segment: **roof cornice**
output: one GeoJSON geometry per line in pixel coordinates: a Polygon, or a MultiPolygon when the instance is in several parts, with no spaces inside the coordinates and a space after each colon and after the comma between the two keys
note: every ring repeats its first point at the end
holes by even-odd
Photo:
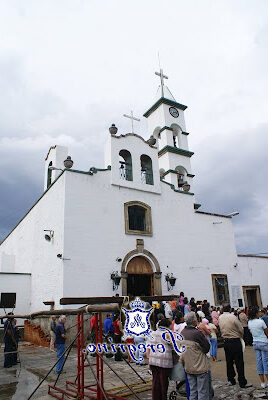
{"type": "Polygon", "coordinates": [[[151,106],[143,115],[146,118],[162,104],[166,104],[180,109],[184,111],[187,107],[187,106],[172,100],[168,99],[164,97],[161,97],[158,101],[151,106]]]}
{"type": "Polygon", "coordinates": [[[193,152],[179,148],[173,147],[168,145],[164,147],[158,152],[158,155],[159,157],[163,155],[168,152],[169,152],[185,156],[190,158],[193,154],[194,156],[194,152],[193,152]]]}
{"type": "Polygon", "coordinates": [[[137,134],[133,133],[129,133],[125,134],[121,134],[120,136],[112,135],[110,136],[116,139],[119,139],[131,136],[139,138],[141,140],[149,146],[153,148],[157,149],[157,147],[153,145],[151,145],[141,136],[137,134]]]}
{"type": "Polygon", "coordinates": [[[247,254],[238,254],[238,257],[246,257],[257,258],[261,258],[268,259],[268,256],[261,255],[247,254]]]}
{"type": "Polygon", "coordinates": [[[230,216],[216,213],[212,213],[203,211],[195,211],[196,213],[201,214],[207,215],[220,217],[227,218],[231,219],[232,217],[230,216]]]}

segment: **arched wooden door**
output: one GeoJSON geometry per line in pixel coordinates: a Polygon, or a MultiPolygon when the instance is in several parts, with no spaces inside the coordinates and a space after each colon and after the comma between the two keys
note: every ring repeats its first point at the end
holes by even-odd
{"type": "Polygon", "coordinates": [[[146,258],[141,256],[138,256],[131,259],[127,266],[127,296],[151,296],[154,294],[153,279],[153,271],[152,267],[150,263],[146,258]]]}

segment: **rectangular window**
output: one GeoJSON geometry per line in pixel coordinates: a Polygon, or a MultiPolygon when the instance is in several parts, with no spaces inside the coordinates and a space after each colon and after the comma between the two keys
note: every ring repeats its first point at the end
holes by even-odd
{"type": "Polygon", "coordinates": [[[212,277],[212,281],[214,296],[215,305],[217,305],[226,304],[230,302],[229,292],[228,285],[227,275],[219,274],[213,274],[212,277]]]}
{"type": "Polygon", "coordinates": [[[124,204],[125,224],[125,233],[129,234],[144,235],[152,236],[152,227],[151,210],[150,206],[143,203],[139,202],[132,201],[124,204]]]}
{"type": "Polygon", "coordinates": [[[132,206],[128,207],[129,227],[130,230],[138,230],[143,232],[146,231],[146,217],[145,219],[146,210],[142,207],[134,205],[135,206],[132,206]]]}
{"type": "Polygon", "coordinates": [[[16,293],[1,293],[1,297],[0,308],[15,308],[16,302],[16,293]]]}

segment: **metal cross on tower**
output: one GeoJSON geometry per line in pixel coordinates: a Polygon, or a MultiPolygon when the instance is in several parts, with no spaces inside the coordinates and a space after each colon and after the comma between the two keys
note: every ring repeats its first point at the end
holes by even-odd
{"type": "Polygon", "coordinates": [[[161,92],[163,98],[164,96],[164,79],[168,79],[168,76],[164,75],[163,73],[163,69],[160,68],[160,72],[155,72],[156,75],[160,77],[161,87],[161,92]]]}
{"type": "Polygon", "coordinates": [[[124,117],[131,119],[132,132],[130,133],[134,133],[134,122],[132,121],[136,120],[134,121],[139,121],[141,120],[133,116],[133,112],[131,109],[131,115],[129,115],[123,114],[124,117]]]}

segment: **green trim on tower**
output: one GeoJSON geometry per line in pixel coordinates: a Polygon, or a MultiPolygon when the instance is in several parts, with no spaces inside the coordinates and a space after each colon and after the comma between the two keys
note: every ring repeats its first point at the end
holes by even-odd
{"type": "Polygon", "coordinates": [[[102,168],[91,167],[89,171],[89,172],[96,173],[98,172],[111,170],[111,166],[109,165],[108,164],[107,168],[101,169],[102,168]]]}
{"type": "Polygon", "coordinates": [[[158,152],[158,155],[159,157],[165,154],[165,153],[169,152],[185,156],[190,158],[193,154],[194,156],[194,152],[191,152],[187,150],[182,150],[184,149],[177,148],[167,145],[158,152]]]}
{"type": "Polygon", "coordinates": [[[185,170],[187,175],[187,177],[193,178],[196,176],[192,174],[188,174],[186,169],[184,168],[186,167],[181,166],[177,166],[175,170],[171,169],[168,170],[163,173],[162,177],[166,176],[169,172],[170,173],[178,174],[178,169],[181,168],[185,170]]]}
{"type": "Polygon", "coordinates": [[[158,101],[143,114],[143,116],[147,118],[149,115],[159,107],[159,105],[164,104],[166,104],[178,108],[183,111],[188,107],[184,105],[176,102],[172,100],[168,99],[164,98],[166,97],[161,97],[158,101]]]}
{"type": "Polygon", "coordinates": [[[188,172],[184,166],[180,165],[179,165],[175,167],[175,170],[178,174],[179,169],[183,169],[186,173],[187,175],[188,173],[188,172]]]}
{"type": "Polygon", "coordinates": [[[164,179],[160,178],[160,181],[170,186],[173,191],[179,193],[189,195],[194,195],[194,193],[190,192],[181,191],[174,188],[176,187],[174,185],[170,183],[165,181],[164,179]]]}
{"type": "Polygon", "coordinates": [[[164,173],[163,173],[162,177],[166,176],[168,173],[173,173],[177,174],[179,173],[175,170],[170,169],[168,170],[164,173]]]}
{"type": "Polygon", "coordinates": [[[163,131],[166,130],[174,131],[173,130],[171,127],[165,126],[164,127],[160,129],[159,134],[163,131]]]}
{"type": "Polygon", "coordinates": [[[200,208],[201,206],[201,204],[195,203],[194,204],[194,209],[196,210],[200,208]]]}

